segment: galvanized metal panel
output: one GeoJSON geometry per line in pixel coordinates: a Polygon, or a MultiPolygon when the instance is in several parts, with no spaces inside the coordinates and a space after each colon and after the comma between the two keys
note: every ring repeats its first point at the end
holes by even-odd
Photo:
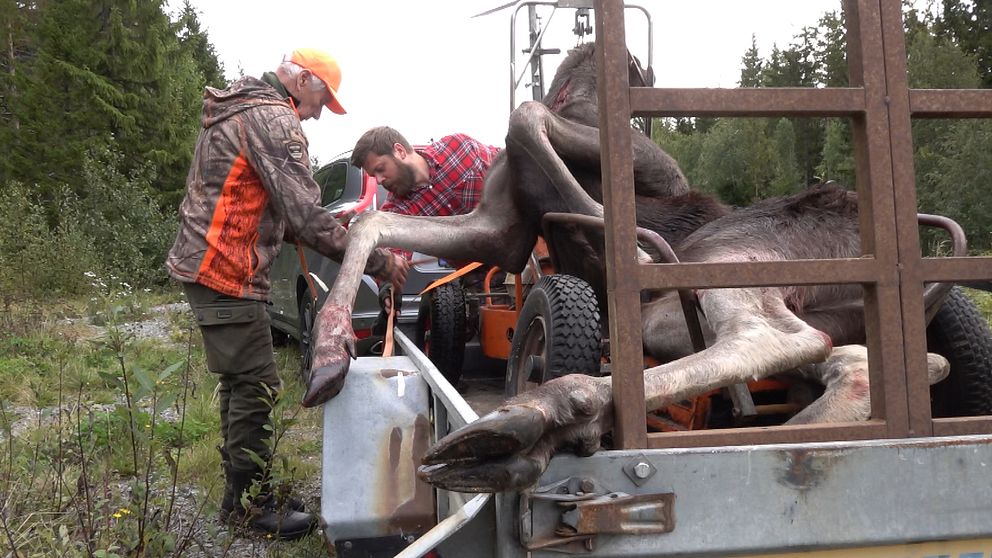
{"type": "Polygon", "coordinates": [[[353,362],[346,382],[340,394],[324,405],[323,429],[321,518],[328,524],[324,532],[330,541],[425,533],[435,523],[433,488],[416,478],[416,469],[430,442],[431,430],[429,419],[429,389],[412,360],[406,357],[364,357],[353,362]]]}
{"type": "MultiPolygon", "coordinates": [[[[720,556],[989,537],[992,530],[992,436],[961,437],[716,448],[608,451],[586,458],[558,455],[538,484],[546,485],[568,477],[589,477],[608,490],[636,494],[667,492],[675,493],[675,530],[667,535],[633,536],[598,536],[594,556],[720,556]],[[647,461],[658,471],[638,487],[623,470],[636,461],[647,461]]],[[[500,514],[506,522],[519,515],[512,495],[502,495],[500,514]]],[[[534,556],[553,555],[537,551],[534,556]]]]}

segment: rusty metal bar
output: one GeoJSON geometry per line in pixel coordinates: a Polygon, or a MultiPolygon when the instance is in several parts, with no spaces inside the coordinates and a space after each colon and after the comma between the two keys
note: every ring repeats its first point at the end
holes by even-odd
{"type": "Polygon", "coordinates": [[[959,257],[967,257],[967,239],[963,229],[958,223],[949,218],[940,215],[918,214],[917,217],[918,223],[923,226],[943,229],[951,238],[952,242],[952,256],[959,257]]]}
{"type": "MultiPolygon", "coordinates": [[[[908,436],[932,436],[932,426],[930,412],[930,387],[927,378],[926,322],[924,303],[924,284],[921,272],[921,259],[910,110],[908,74],[904,30],[902,20],[902,6],[899,0],[880,0],[882,38],[884,45],[884,65],[891,165],[899,271],[901,275],[899,285],[901,304],[903,348],[903,371],[908,401],[908,436]]],[[[896,371],[886,370],[887,381],[893,379],[896,371]]]]}
{"type": "Polygon", "coordinates": [[[856,184],[859,197],[859,222],[861,233],[862,253],[874,255],[880,265],[875,284],[867,287],[865,293],[866,334],[869,357],[873,417],[886,419],[889,437],[905,437],[910,429],[903,370],[901,313],[898,268],[898,247],[896,239],[892,165],[887,112],[888,93],[886,89],[884,47],[881,30],[880,0],[846,0],[849,48],[848,59],[861,61],[849,68],[849,81],[852,86],[863,86],[866,92],[866,111],[863,119],[854,118],[855,155],[858,163],[856,184]]]}
{"type": "Polygon", "coordinates": [[[648,433],[648,447],[655,449],[682,447],[735,446],[775,443],[791,443],[886,438],[888,429],[883,421],[872,421],[865,423],[851,423],[793,426],[753,427],[726,429],[655,433],[648,433]]]}
{"type": "Polygon", "coordinates": [[[978,257],[974,256],[963,258],[954,257],[938,258],[924,258],[921,263],[921,274],[926,281],[977,281],[989,279],[992,274],[992,257],[978,257]]]}
{"type": "Polygon", "coordinates": [[[987,434],[992,431],[992,416],[986,416],[982,417],[942,418],[933,420],[933,436],[956,436],[982,434],[987,434]]]}
{"type": "MultiPolygon", "coordinates": [[[[869,173],[870,167],[867,151],[867,122],[865,114],[860,114],[851,119],[853,154],[855,161],[855,186],[859,194],[859,225],[861,232],[861,254],[874,253],[875,239],[873,234],[865,234],[865,230],[871,230],[871,220],[865,216],[872,214],[873,200],[867,193],[870,188],[869,173]]],[[[862,53],[865,48],[863,44],[862,19],[858,3],[854,0],[845,0],[843,4],[847,26],[846,33],[847,43],[848,77],[850,86],[864,86],[865,66],[862,53]]],[[[880,340],[876,332],[881,328],[879,316],[878,299],[874,285],[866,285],[864,293],[866,337],[866,345],[869,350],[869,365],[871,370],[880,370],[882,365],[880,354],[880,340]]],[[[870,386],[873,417],[885,417],[884,385],[877,381],[877,371],[870,386]]],[[[868,36],[868,48],[878,50],[882,45],[872,42],[868,36]]]]}
{"type": "Polygon", "coordinates": [[[765,116],[847,117],[863,113],[865,106],[865,91],[861,88],[837,88],[825,89],[803,88],[741,88],[733,89],[711,88],[631,88],[630,99],[634,116],[706,116],[710,117],[727,116],[765,116]]]}
{"type": "Polygon", "coordinates": [[[914,118],[987,118],[992,117],[992,90],[988,89],[954,90],[914,89],[909,91],[910,109],[914,118]]]}
{"type": "Polygon", "coordinates": [[[679,264],[653,264],[640,266],[635,272],[643,288],[724,288],[750,286],[773,286],[833,284],[872,283],[881,269],[876,261],[870,258],[855,259],[769,261],[741,263],[715,262],[683,262],[679,264]]]}
{"type": "Polygon", "coordinates": [[[640,288],[633,274],[618,272],[636,265],[636,244],[632,154],[627,53],[625,42],[624,6],[622,0],[596,0],[595,7],[597,82],[602,161],[604,212],[607,223],[605,239],[606,261],[614,263],[606,267],[610,337],[622,341],[611,346],[612,381],[615,415],[614,439],[618,448],[644,447],[646,443],[645,405],[641,319],[639,295],[640,288]]]}

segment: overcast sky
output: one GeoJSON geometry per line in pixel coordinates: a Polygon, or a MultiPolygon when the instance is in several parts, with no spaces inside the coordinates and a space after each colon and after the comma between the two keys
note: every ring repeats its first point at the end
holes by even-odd
{"type": "MultiPolygon", "coordinates": [[[[340,117],[325,110],[321,120],[304,122],[311,154],[324,163],[351,147],[364,130],[377,125],[391,125],[416,144],[454,132],[464,132],[490,144],[503,146],[510,106],[510,34],[512,7],[476,19],[471,17],[510,0],[363,0],[359,1],[297,0],[276,3],[269,0],[192,0],[230,79],[243,74],[256,76],[274,69],[284,54],[298,47],[318,47],[339,58],[343,76],[339,97],[349,114],[340,117]]],[[[814,25],[825,11],[840,10],[840,0],[712,0],[678,1],[644,0],[638,3],[650,12],[654,29],[654,64],[658,87],[734,87],[739,78],[740,60],[755,34],[762,57],[769,55],[773,44],[785,47],[803,26],[814,25]]],[[[576,10],[541,8],[542,22],[548,29],[543,46],[565,50],[577,44],[573,29],[576,10]]],[[[646,19],[639,11],[627,10],[628,46],[644,62],[647,57],[646,19]]],[[[527,9],[520,9],[517,18],[517,52],[527,45],[527,9]]],[[[544,61],[547,85],[559,60],[550,57],[544,61]]],[[[531,97],[522,85],[515,96],[518,103],[531,97]]],[[[523,59],[518,60],[517,75],[522,71],[523,59]]],[[[170,0],[174,9],[182,0],[170,0]]]]}

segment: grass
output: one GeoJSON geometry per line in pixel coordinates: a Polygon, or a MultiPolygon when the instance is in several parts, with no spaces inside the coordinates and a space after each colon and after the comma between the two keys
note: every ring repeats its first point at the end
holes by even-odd
{"type": "MultiPolygon", "coordinates": [[[[5,301],[6,312],[0,319],[0,472],[0,545],[10,557],[47,556],[92,558],[182,556],[194,551],[203,556],[327,556],[322,536],[316,535],[290,544],[255,538],[238,538],[221,531],[215,516],[224,485],[217,446],[220,442],[215,376],[206,371],[200,336],[185,305],[165,314],[152,312],[155,307],[181,300],[178,291],[134,292],[123,290],[74,299],[38,301],[5,301]],[[145,321],[158,317],[160,328],[152,338],[137,336],[129,323],[145,321]]],[[[278,445],[273,477],[297,485],[296,491],[315,510],[313,489],[300,489],[301,485],[315,486],[319,473],[319,413],[299,408],[302,388],[298,372],[298,354],[292,346],[277,350],[277,363],[285,386],[274,412],[278,445]]]]}
{"type": "Polygon", "coordinates": [[[966,293],[975,303],[979,310],[988,322],[992,325],[992,293],[973,289],[964,289],[966,293]]]}

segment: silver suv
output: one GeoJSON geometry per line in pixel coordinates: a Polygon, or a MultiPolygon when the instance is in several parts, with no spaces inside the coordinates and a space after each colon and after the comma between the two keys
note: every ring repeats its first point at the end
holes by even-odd
{"type": "MultiPolygon", "coordinates": [[[[314,308],[296,245],[286,243],[273,263],[271,271],[272,290],[269,310],[275,337],[291,337],[299,341],[302,349],[307,348],[310,340],[310,328],[313,322],[314,308]]],[[[335,214],[354,209],[360,211],[377,209],[385,202],[387,192],[362,170],[350,164],[350,153],[343,153],[332,162],[319,168],[313,176],[321,188],[321,204],[335,214]]],[[[419,262],[427,260],[431,263],[418,263],[412,267],[405,286],[401,311],[397,318],[397,324],[409,337],[414,338],[421,291],[433,281],[450,273],[453,269],[415,252],[412,260],[419,262]]],[[[381,337],[373,334],[373,328],[380,313],[377,284],[370,276],[363,276],[353,311],[353,327],[358,338],[358,354],[375,354],[381,351],[381,337]]],[[[318,292],[318,308],[324,301],[337,276],[340,267],[338,263],[310,249],[304,248],[306,264],[318,292]]]]}

